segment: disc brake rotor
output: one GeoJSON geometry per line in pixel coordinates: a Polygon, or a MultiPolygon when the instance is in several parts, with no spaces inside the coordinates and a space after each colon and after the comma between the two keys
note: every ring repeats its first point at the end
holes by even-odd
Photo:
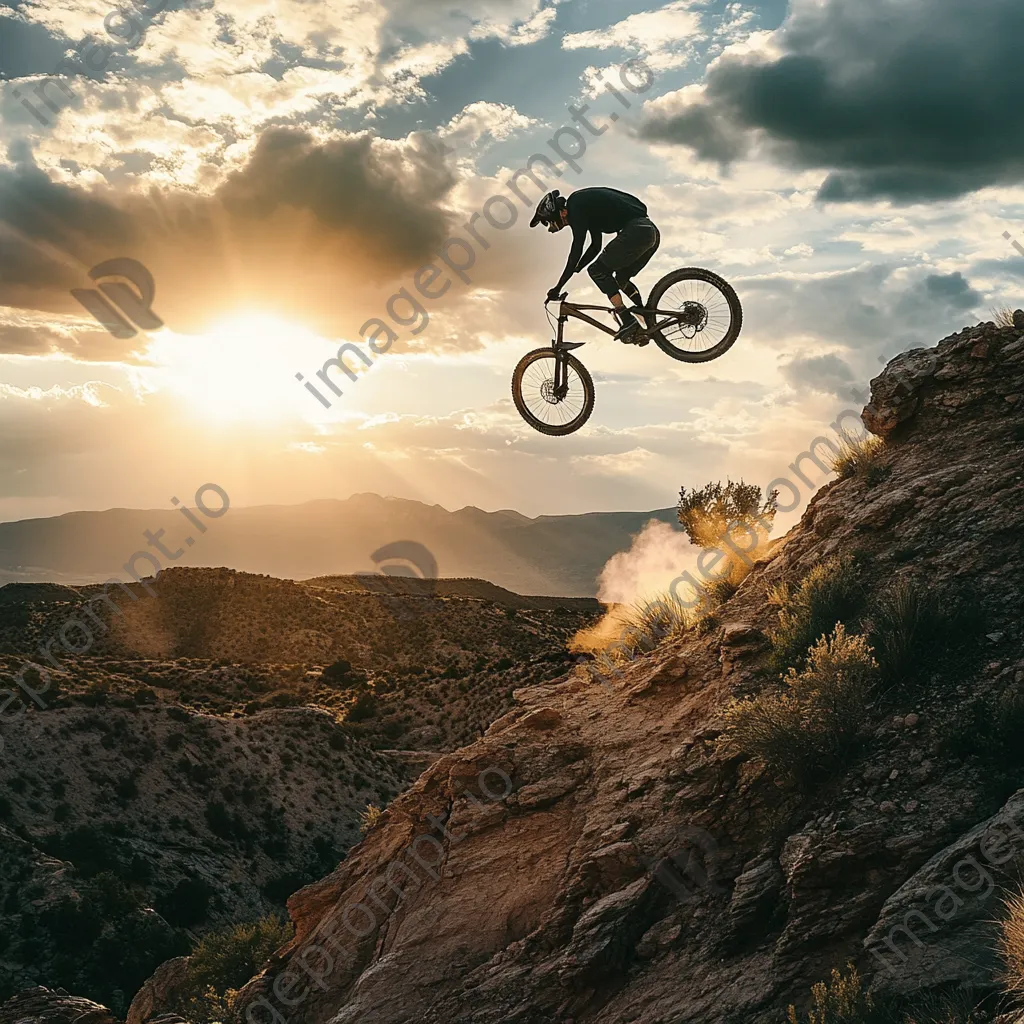
{"type": "Polygon", "coordinates": [[[679,317],[684,337],[692,338],[706,327],[708,319],[708,309],[699,302],[691,301],[685,301],[679,317]]]}
{"type": "Polygon", "coordinates": [[[544,400],[550,404],[555,405],[559,403],[559,398],[556,396],[554,378],[549,378],[540,385],[540,393],[544,400]]]}

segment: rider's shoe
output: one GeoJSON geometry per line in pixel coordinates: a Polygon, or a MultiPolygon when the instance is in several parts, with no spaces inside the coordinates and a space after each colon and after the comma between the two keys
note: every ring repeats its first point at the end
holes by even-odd
{"type": "Polygon", "coordinates": [[[649,343],[649,338],[645,337],[642,327],[633,314],[627,310],[617,314],[622,327],[614,336],[615,340],[628,344],[634,344],[642,347],[649,343]]]}

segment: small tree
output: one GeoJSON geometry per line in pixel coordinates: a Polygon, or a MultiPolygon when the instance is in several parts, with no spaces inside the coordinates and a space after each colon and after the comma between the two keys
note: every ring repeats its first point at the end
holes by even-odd
{"type": "Polygon", "coordinates": [[[734,482],[730,479],[724,487],[720,482],[706,484],[703,488],[688,490],[682,487],[677,508],[679,520],[693,544],[703,547],[715,546],[737,523],[767,532],[766,527],[770,527],[778,508],[777,491],[772,491],[762,503],[762,488],[739,481],[734,482]]]}
{"type": "Polygon", "coordinates": [[[778,508],[777,491],[772,491],[763,501],[761,487],[728,480],[724,486],[719,482],[705,484],[704,488],[689,490],[682,488],[677,509],[678,517],[692,543],[703,548],[719,548],[726,553],[723,567],[705,581],[703,600],[709,610],[726,598],[740,585],[767,539],[778,508]]]}

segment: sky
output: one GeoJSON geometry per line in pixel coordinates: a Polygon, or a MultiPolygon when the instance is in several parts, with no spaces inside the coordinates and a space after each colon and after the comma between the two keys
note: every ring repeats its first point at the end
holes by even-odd
{"type": "MultiPolygon", "coordinates": [[[[768,485],[844,410],[888,358],[1024,303],[1024,259],[1003,235],[1024,241],[1024,64],[1018,58],[1024,11],[1018,0],[766,0],[756,3],[692,0],[151,0],[116,8],[105,0],[0,0],[0,521],[114,507],[159,507],[211,480],[229,492],[233,505],[287,504],[370,491],[459,508],[467,504],[534,515],[669,507],[681,488],[729,478],[768,485]],[[516,415],[509,386],[516,361],[551,338],[541,302],[563,267],[570,238],[528,228],[530,209],[509,199],[508,180],[537,152],[558,160],[559,178],[538,167],[550,187],[612,186],[641,196],[662,233],[662,248],[637,283],[645,292],[676,267],[707,267],[733,283],[744,306],[744,329],[730,353],[704,366],[675,362],[658,349],[623,346],[581,324],[568,329],[597,385],[591,420],[571,437],[542,437],[516,415]],[[89,269],[111,259],[136,260],[152,274],[154,326],[116,338],[71,293],[96,287],[89,269]],[[397,336],[326,409],[303,386],[343,343],[363,340],[376,317],[397,336]],[[433,264],[438,298],[425,300],[413,283],[433,264]],[[467,222],[477,225],[471,268],[466,254],[467,222]],[[484,209],[515,220],[500,227],[479,218],[484,209]],[[574,120],[585,107],[593,135],[574,120]]],[[[586,273],[570,282],[572,299],[598,301],[586,273]]],[[[531,207],[542,193],[526,178],[519,181],[531,207]]]]}

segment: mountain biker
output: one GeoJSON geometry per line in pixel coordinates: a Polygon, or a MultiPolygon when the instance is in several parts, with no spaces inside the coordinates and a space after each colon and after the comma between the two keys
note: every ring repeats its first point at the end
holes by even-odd
{"type": "Polygon", "coordinates": [[[557,284],[547,294],[548,301],[556,300],[569,279],[588,265],[590,275],[599,289],[610,299],[621,327],[614,338],[628,344],[646,345],[649,341],[632,310],[642,305],[642,296],[631,279],[649,263],[660,245],[660,232],[647,215],[647,207],[641,200],[627,193],[608,187],[591,187],[575,191],[566,200],[556,189],[542,198],[530,223],[531,228],[543,222],[551,233],[570,225],[573,232],[573,241],[565,269],[557,284]],[[603,233],[615,233],[616,237],[601,251],[603,233]],[[626,309],[620,291],[633,303],[633,309],[626,309]],[[583,249],[588,232],[592,243],[584,254],[583,249]]]}

